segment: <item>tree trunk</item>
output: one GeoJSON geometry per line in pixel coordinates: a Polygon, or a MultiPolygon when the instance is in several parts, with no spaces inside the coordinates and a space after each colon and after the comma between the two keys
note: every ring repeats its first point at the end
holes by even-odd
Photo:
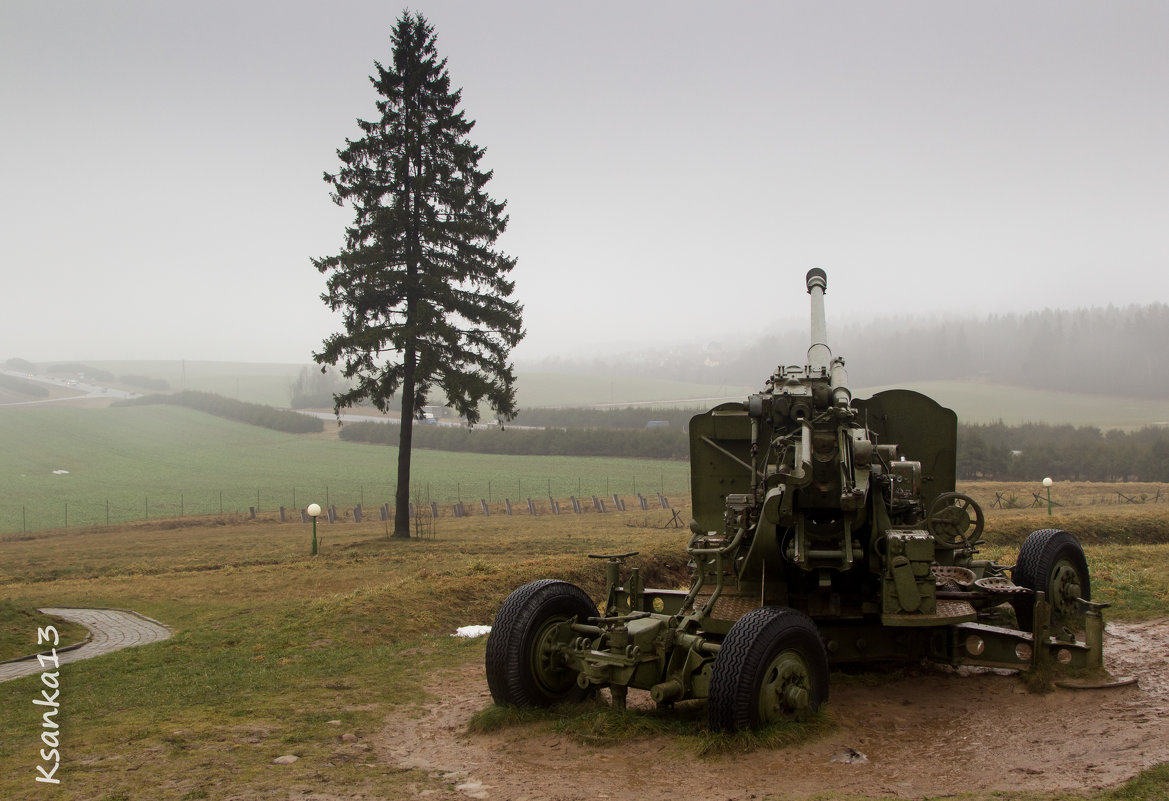
{"type": "Polygon", "coordinates": [[[404,354],[404,373],[402,385],[401,428],[398,459],[397,480],[393,538],[411,538],[409,514],[412,431],[415,414],[415,378],[416,354],[413,347],[409,347],[404,354]]]}

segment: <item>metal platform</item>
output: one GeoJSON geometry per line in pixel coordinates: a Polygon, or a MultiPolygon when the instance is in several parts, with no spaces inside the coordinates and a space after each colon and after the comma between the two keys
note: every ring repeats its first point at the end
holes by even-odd
{"type": "Polygon", "coordinates": [[[924,627],[956,624],[976,621],[977,613],[971,604],[965,601],[953,600],[937,600],[936,605],[936,611],[932,614],[915,613],[897,614],[882,614],[882,625],[898,627],[908,627],[913,626],[924,627]]]}

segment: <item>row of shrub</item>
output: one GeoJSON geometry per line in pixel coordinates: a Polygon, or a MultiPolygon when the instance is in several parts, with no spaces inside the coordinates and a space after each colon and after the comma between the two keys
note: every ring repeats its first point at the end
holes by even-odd
{"type": "Polygon", "coordinates": [[[592,408],[551,408],[545,407],[520,410],[512,424],[526,426],[548,426],[564,428],[595,428],[644,429],[652,423],[682,431],[686,430],[692,417],[706,409],[667,407],[631,407],[598,409],[592,408]]]}
{"type": "MultiPolygon", "coordinates": [[[[549,428],[540,430],[518,429],[469,429],[465,427],[415,424],[412,438],[413,448],[512,455],[586,456],[668,459],[686,459],[689,448],[687,435],[679,430],[663,429],[623,430],[617,429],[549,428]]],[[[347,441],[398,445],[401,430],[400,426],[376,422],[345,423],[340,432],[340,438],[347,441]]]]}
{"type": "MultiPolygon", "coordinates": [[[[965,480],[1032,481],[1047,476],[1059,481],[1130,481],[1169,482],[1169,427],[1149,427],[1132,432],[1065,425],[1028,424],[1015,426],[996,424],[960,424],[957,434],[957,478],[965,480]]],[[[453,426],[415,425],[413,439],[415,448],[502,454],[625,457],[667,459],[688,459],[689,443],[681,418],[694,412],[657,412],[670,425],[655,429],[631,428],[638,414],[644,427],[645,410],[623,415],[619,410],[589,414],[587,410],[568,410],[578,413],[574,420],[599,425],[612,421],[612,427],[561,427],[532,430],[518,428],[474,430],[453,426]]],[[[377,422],[345,424],[340,435],[343,440],[397,445],[400,427],[377,422]]]]}
{"type": "Polygon", "coordinates": [[[166,404],[186,407],[231,420],[289,433],[315,433],[323,431],[324,423],[320,419],[295,412],[264,405],[245,402],[215,394],[195,391],[184,391],[172,394],[154,394],[134,399],[115,402],[117,406],[166,404]]]}

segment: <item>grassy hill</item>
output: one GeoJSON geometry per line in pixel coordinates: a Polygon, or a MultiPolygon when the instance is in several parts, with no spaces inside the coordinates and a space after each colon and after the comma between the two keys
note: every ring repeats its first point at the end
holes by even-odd
{"type": "MultiPolygon", "coordinates": [[[[6,490],[0,501],[0,532],[105,523],[108,500],[110,522],[151,517],[244,512],[251,506],[270,511],[282,505],[293,509],[310,503],[376,506],[394,499],[397,448],[341,442],[327,435],[291,435],[229,421],[183,408],[151,406],[96,409],[68,408],[11,408],[0,411],[0,483],[6,490]]],[[[623,493],[664,491],[668,494],[688,491],[688,465],[683,462],[595,458],[499,456],[416,450],[412,485],[418,500],[447,501],[535,497],[623,493]]]]}
{"type": "Polygon", "coordinates": [[[892,386],[870,387],[854,391],[854,397],[867,397],[885,389],[898,388],[912,389],[924,393],[956,412],[961,423],[992,423],[1000,420],[1009,425],[1025,423],[1069,424],[1077,426],[1094,426],[1104,430],[1113,429],[1132,430],[1169,421],[1169,400],[1153,400],[1114,395],[1080,394],[1032,389],[975,381],[925,381],[892,386]]]}
{"type": "MultiPolygon", "coordinates": [[[[755,390],[743,386],[706,384],[645,377],[533,372],[521,372],[518,376],[518,399],[521,407],[559,406],[589,406],[602,404],[677,403],[692,406],[708,406],[706,399],[744,396],[755,390]]],[[[287,407],[291,398],[291,388],[305,365],[297,364],[159,360],[155,361],[90,361],[87,365],[119,376],[133,374],[166,381],[174,392],[185,389],[213,393],[248,402],[287,407]]]]}
{"type": "MultiPolygon", "coordinates": [[[[169,801],[209,798],[465,798],[445,771],[401,769],[392,754],[418,721],[442,705],[450,739],[464,738],[461,719],[491,704],[483,682],[483,641],[450,637],[456,626],[490,622],[507,594],[529,580],[553,577],[575,582],[596,598],[603,590],[604,571],[585,554],[640,551],[633,561],[650,587],[686,580],[685,531],[661,528],[669,513],[658,511],[652,525],[642,525],[645,514],[445,520],[435,540],[390,541],[375,522],[331,527],[318,557],[310,557],[305,528],[268,522],[216,525],[213,520],[178,530],[156,524],[111,527],[100,532],[47,532],[3,543],[0,591],[18,610],[46,606],[106,606],[133,609],[174,627],[170,640],[70,664],[62,673],[62,786],[49,793],[33,782],[42,727],[41,710],[30,703],[44,687],[38,675],[0,684],[0,799],[161,799],[169,801]],[[284,753],[301,757],[295,765],[272,765],[284,753]],[[351,731],[359,742],[341,741],[351,731]]],[[[513,737],[566,763],[566,773],[579,764],[562,750],[604,755],[645,738],[663,776],[693,761],[708,736],[684,703],[667,715],[643,708],[613,715],[601,739],[596,706],[519,727],[481,745],[506,757],[513,737]]],[[[1093,571],[1093,600],[1112,603],[1107,620],[1156,620],[1169,613],[1169,545],[1120,545],[1098,542],[1085,548],[1093,571]]],[[[1030,801],[1164,801],[1165,767],[1147,772],[1143,790],[1023,793],[1030,801]]],[[[1021,532],[1054,524],[1079,531],[1082,515],[1100,516],[1094,508],[1074,508],[1053,519],[1040,510],[987,510],[994,532],[1004,520],[1021,532]]],[[[709,762],[711,781],[691,787],[697,798],[726,798],[721,788],[738,771],[782,755],[769,749],[709,762]]],[[[876,700],[890,681],[904,680],[885,669],[867,678],[833,675],[832,682],[866,683],[876,700]]],[[[1012,683],[994,693],[980,683],[979,704],[997,696],[1009,720],[1016,691],[1012,683]]],[[[986,547],[985,557],[1013,564],[1019,538],[986,547]]],[[[1149,638],[1151,683],[1157,693],[1161,640],[1149,638]]],[[[970,682],[953,675],[953,708],[964,710],[970,682]]],[[[1100,709],[1091,724],[1111,731],[1129,724],[1100,709]]],[[[1081,695],[1085,707],[1122,703],[1115,696],[1081,695]]],[[[962,794],[970,801],[997,801],[1020,792],[962,794]]],[[[35,623],[14,618],[15,634],[35,635],[35,623]]],[[[523,771],[547,770],[547,763],[532,760],[523,771]]]]}
{"type": "Polygon", "coordinates": [[[705,384],[629,376],[585,375],[561,373],[520,372],[517,377],[519,407],[618,405],[643,404],[678,405],[703,408],[714,404],[713,399],[740,398],[758,390],[742,386],[705,384]]]}

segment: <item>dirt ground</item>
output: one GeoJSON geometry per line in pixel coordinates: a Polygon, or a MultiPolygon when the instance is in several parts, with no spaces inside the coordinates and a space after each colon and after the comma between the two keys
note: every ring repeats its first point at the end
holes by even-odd
{"type": "Polygon", "coordinates": [[[1149,766],[1169,760],[1169,620],[1107,626],[1105,646],[1106,667],[1116,676],[1136,676],[1138,684],[1122,688],[1028,693],[1016,675],[926,668],[868,686],[863,682],[840,682],[831,689],[830,709],[837,726],[829,735],[801,747],[705,760],[683,750],[669,738],[653,738],[611,747],[590,747],[540,729],[515,728],[491,735],[467,735],[466,728],[470,716],[491,702],[481,664],[467,664],[458,680],[431,688],[442,698],[415,717],[404,714],[392,718],[374,744],[381,763],[423,770],[444,780],[445,791],[418,791],[429,798],[571,801],[578,799],[635,798],[654,801],[678,798],[679,793],[704,799],[798,799],[817,794],[916,797],[976,791],[1087,790],[1115,786],[1149,766]]]}

